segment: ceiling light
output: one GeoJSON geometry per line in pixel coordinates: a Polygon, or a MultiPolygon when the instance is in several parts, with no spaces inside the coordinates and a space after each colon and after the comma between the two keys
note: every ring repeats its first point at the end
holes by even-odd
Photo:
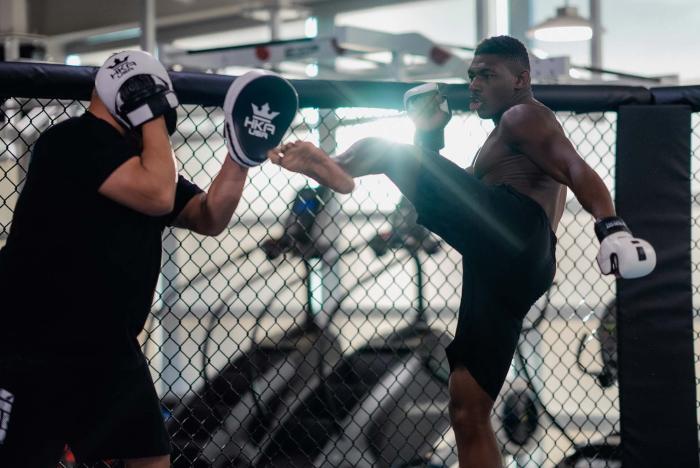
{"type": "Polygon", "coordinates": [[[528,30],[528,36],[540,41],[553,42],[569,42],[590,40],[592,37],[592,29],[590,21],[584,18],[579,15],[576,7],[566,6],[557,9],[557,13],[555,17],[546,20],[534,26],[528,30]]]}

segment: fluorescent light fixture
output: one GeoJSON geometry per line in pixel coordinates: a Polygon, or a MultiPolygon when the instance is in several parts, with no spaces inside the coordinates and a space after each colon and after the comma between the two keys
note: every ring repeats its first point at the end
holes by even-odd
{"type": "Polygon", "coordinates": [[[94,45],[94,44],[98,44],[123,40],[128,40],[137,39],[141,36],[141,31],[139,27],[125,29],[104,33],[91,36],[86,39],[86,43],[94,45]]]}
{"type": "Polygon", "coordinates": [[[318,76],[319,70],[319,69],[318,65],[314,63],[309,63],[305,68],[305,72],[308,77],[312,78],[318,76]]]}
{"type": "Polygon", "coordinates": [[[549,54],[545,51],[541,49],[537,48],[531,48],[530,50],[533,55],[539,59],[545,59],[549,57],[549,54]]]}
{"type": "Polygon", "coordinates": [[[509,0],[496,0],[496,35],[505,35],[509,34],[509,0]]]}
{"type": "Polygon", "coordinates": [[[81,59],[79,55],[75,54],[70,54],[65,57],[65,64],[67,65],[76,66],[80,66],[81,64],[81,59]]]}
{"type": "Polygon", "coordinates": [[[316,37],[318,33],[318,22],[316,17],[311,16],[306,19],[304,24],[305,36],[311,38],[316,37]]]}
{"type": "Polygon", "coordinates": [[[528,30],[528,36],[532,37],[537,40],[547,42],[573,42],[590,40],[593,34],[591,24],[588,20],[579,15],[576,7],[565,6],[557,9],[557,13],[555,17],[546,20],[534,26],[528,30]]]}
{"type": "Polygon", "coordinates": [[[583,79],[590,78],[590,74],[588,74],[584,73],[579,70],[572,68],[569,71],[569,76],[574,79],[583,79]]]}
{"type": "Polygon", "coordinates": [[[592,31],[590,27],[584,27],[571,26],[567,27],[548,28],[536,31],[533,36],[537,40],[545,42],[569,42],[586,41],[592,39],[592,31]]]}

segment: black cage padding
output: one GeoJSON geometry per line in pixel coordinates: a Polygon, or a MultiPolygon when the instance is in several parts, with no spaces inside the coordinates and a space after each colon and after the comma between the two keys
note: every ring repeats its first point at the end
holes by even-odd
{"type": "MultiPolygon", "coordinates": [[[[55,64],[12,62],[0,63],[0,97],[51,98],[89,100],[95,72],[95,67],[78,67],[55,64]]],[[[301,107],[315,108],[362,107],[403,109],[403,93],[417,83],[374,82],[370,81],[303,80],[290,80],[299,93],[301,107]]],[[[652,104],[652,91],[642,87],[602,85],[534,85],[535,96],[554,111],[572,111],[577,113],[614,111],[621,105],[652,104]]],[[[221,106],[228,88],[235,76],[188,72],[169,72],[181,103],[208,106],[221,106]]],[[[450,84],[443,87],[453,110],[461,111],[468,110],[470,93],[466,84],[450,84]]],[[[686,87],[684,93],[688,95],[700,94],[700,87],[686,87]]],[[[662,88],[661,94],[666,97],[669,93],[662,88]]]]}
{"type": "Polygon", "coordinates": [[[649,241],[657,250],[657,267],[651,275],[635,280],[618,280],[618,343],[621,427],[623,446],[623,465],[636,468],[668,466],[698,467],[698,447],[694,366],[691,260],[690,244],[691,236],[690,142],[691,136],[691,109],[687,106],[624,106],[618,112],[618,128],[616,174],[616,204],[618,212],[626,221],[634,234],[649,241]]]}
{"type": "Polygon", "coordinates": [[[651,89],[655,104],[664,105],[687,105],[691,107],[694,112],[700,111],[700,86],[676,86],[672,87],[659,87],[651,89]]]}

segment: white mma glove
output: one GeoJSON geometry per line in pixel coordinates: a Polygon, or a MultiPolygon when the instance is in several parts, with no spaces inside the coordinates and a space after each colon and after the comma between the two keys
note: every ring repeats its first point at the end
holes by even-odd
{"type": "Polygon", "coordinates": [[[436,152],[444,147],[444,129],[452,115],[449,104],[438,83],[428,83],[409,89],[403,96],[405,109],[415,126],[414,144],[425,149],[436,152]]]}
{"type": "Polygon", "coordinates": [[[623,220],[618,217],[607,217],[595,223],[595,233],[600,242],[600,249],[596,258],[602,274],[614,274],[622,278],[631,279],[646,276],[654,270],[656,263],[656,252],[649,242],[642,239],[634,238],[623,220]]]}
{"type": "Polygon", "coordinates": [[[174,132],[177,121],[176,109],[179,103],[174,91],[169,75],[161,63],[151,55],[145,52],[137,50],[128,50],[110,56],[97,73],[95,81],[95,88],[98,95],[109,111],[121,125],[129,129],[136,129],[141,125],[160,116],[164,116],[170,135],[174,132]]]}
{"type": "Polygon", "coordinates": [[[274,73],[262,70],[254,70],[236,78],[231,85],[226,95],[223,108],[225,120],[224,135],[230,156],[238,164],[244,167],[255,167],[267,161],[267,151],[278,146],[295,117],[298,107],[298,97],[296,91],[289,81],[274,73]]]}

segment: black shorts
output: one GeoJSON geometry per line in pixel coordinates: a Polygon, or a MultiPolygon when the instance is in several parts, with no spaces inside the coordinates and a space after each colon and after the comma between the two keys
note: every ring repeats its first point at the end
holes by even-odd
{"type": "Polygon", "coordinates": [[[70,447],[79,462],[160,456],[170,453],[169,441],[157,395],[147,365],[143,364],[127,370],[93,369],[71,365],[67,367],[45,364],[14,357],[0,361],[0,448],[0,467],[56,467],[66,444],[70,447]]]}
{"type": "Polygon", "coordinates": [[[448,160],[436,154],[424,153],[419,156],[413,151],[405,151],[401,166],[387,174],[414,205],[418,214],[418,222],[441,237],[463,255],[463,278],[461,302],[455,338],[446,350],[451,370],[460,365],[465,366],[483,389],[495,400],[506,378],[522,327],[523,320],[532,305],[551,286],[556,268],[555,255],[556,236],[552,233],[548,216],[538,203],[507,185],[489,186],[448,160]]]}

